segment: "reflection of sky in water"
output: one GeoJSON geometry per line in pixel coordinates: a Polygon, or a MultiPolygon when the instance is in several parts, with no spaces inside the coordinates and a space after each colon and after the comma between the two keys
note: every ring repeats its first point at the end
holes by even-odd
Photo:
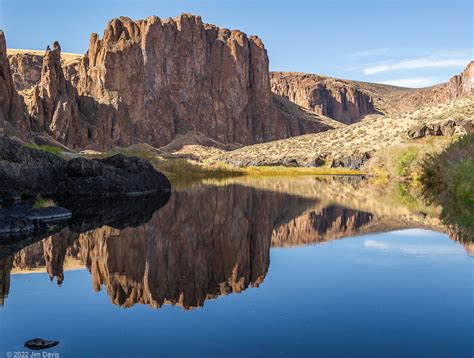
{"type": "MultiPolygon", "coordinates": [[[[409,229],[411,230],[396,231],[392,232],[390,241],[386,240],[366,238],[363,242],[364,246],[368,248],[411,255],[439,256],[440,255],[465,255],[464,251],[459,249],[459,245],[453,242],[443,242],[437,243],[430,240],[433,236],[437,236],[442,237],[442,234],[435,234],[429,231],[416,229],[409,229]]],[[[373,235],[378,237],[381,235],[373,235]]]]}
{"type": "Polygon", "coordinates": [[[472,357],[473,303],[472,260],[460,245],[448,239],[446,235],[423,230],[404,230],[396,232],[366,235],[334,241],[321,245],[272,250],[269,271],[262,285],[257,288],[207,301],[203,307],[189,311],[166,305],[157,310],[139,304],[127,310],[113,305],[105,291],[94,292],[91,287],[91,276],[86,270],[67,272],[62,288],[51,284],[46,274],[12,276],[11,292],[4,307],[0,309],[0,357],[7,350],[21,350],[24,340],[38,336],[60,340],[61,344],[54,350],[60,352],[62,357],[83,356],[111,356],[115,357],[148,356],[261,356],[400,357],[472,357]]]}

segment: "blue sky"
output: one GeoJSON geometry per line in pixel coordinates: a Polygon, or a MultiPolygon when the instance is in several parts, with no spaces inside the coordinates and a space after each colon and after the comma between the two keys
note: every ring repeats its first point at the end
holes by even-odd
{"type": "Polygon", "coordinates": [[[57,39],[65,52],[84,53],[87,49],[90,32],[97,32],[101,36],[107,20],[122,15],[137,19],[157,14],[160,18],[174,17],[184,12],[201,15],[204,21],[225,27],[239,29],[249,34],[256,34],[262,38],[269,53],[271,70],[307,72],[371,82],[379,82],[412,87],[420,87],[446,81],[453,75],[459,73],[473,56],[473,0],[311,0],[284,1],[280,0],[174,0],[114,0],[97,1],[51,0],[0,0],[0,27],[5,31],[8,48],[42,49],[57,39]]]}

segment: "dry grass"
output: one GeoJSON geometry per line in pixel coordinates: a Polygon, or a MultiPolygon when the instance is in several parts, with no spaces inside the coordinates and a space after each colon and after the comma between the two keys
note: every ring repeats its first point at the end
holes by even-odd
{"type": "Polygon", "coordinates": [[[335,159],[351,155],[355,153],[374,152],[393,146],[416,142],[409,139],[406,134],[408,130],[417,125],[450,118],[454,119],[461,118],[474,118],[474,95],[445,104],[434,106],[428,106],[418,110],[398,115],[393,117],[385,116],[363,121],[346,127],[315,134],[311,134],[249,146],[233,151],[224,153],[214,158],[215,162],[224,162],[236,166],[269,165],[281,163],[287,161],[296,160],[300,166],[313,166],[315,158],[320,157],[335,159]]]}
{"type": "MultiPolygon", "coordinates": [[[[19,49],[7,49],[7,55],[26,54],[30,54],[43,57],[45,53],[45,50],[39,50],[19,49]]],[[[76,62],[80,61],[82,55],[74,53],[62,52],[61,53],[61,60],[63,61],[63,65],[67,65],[76,62]]]]}

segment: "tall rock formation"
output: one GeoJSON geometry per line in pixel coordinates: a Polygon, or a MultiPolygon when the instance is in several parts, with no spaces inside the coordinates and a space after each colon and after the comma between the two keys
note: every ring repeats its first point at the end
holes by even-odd
{"type": "Polygon", "coordinates": [[[28,104],[28,110],[33,118],[32,123],[32,129],[42,133],[46,133],[51,135],[56,139],[67,145],[74,147],[79,147],[85,144],[86,138],[86,130],[81,124],[81,120],[74,89],[70,82],[66,81],[61,64],[61,49],[59,43],[55,42],[52,50],[48,47],[43,57],[41,75],[39,84],[34,88],[31,100],[28,104]]]}
{"type": "Polygon", "coordinates": [[[23,104],[15,89],[11,71],[6,52],[6,41],[3,31],[0,30],[0,134],[10,135],[17,134],[21,136],[25,130],[26,126],[26,118],[24,114],[24,109],[23,104]]]}
{"type": "Polygon", "coordinates": [[[273,72],[271,75],[271,87],[273,92],[283,97],[300,106],[311,110],[317,113],[347,124],[351,124],[358,121],[366,115],[378,113],[370,96],[355,85],[347,82],[337,80],[332,78],[309,74],[297,73],[273,72]]]}
{"type": "Polygon", "coordinates": [[[162,20],[156,17],[135,21],[125,17],[110,20],[101,40],[96,33],[91,35],[89,48],[80,65],[78,86],[80,108],[84,118],[90,124],[89,137],[91,141],[108,146],[115,144],[129,144],[135,142],[146,142],[155,146],[162,146],[168,143],[178,134],[184,134],[189,131],[198,131],[220,142],[249,144],[282,138],[302,133],[298,125],[291,126],[274,105],[270,88],[267,53],[261,40],[255,36],[250,37],[239,31],[226,29],[203,23],[200,17],[184,14],[174,19],[162,20]]]}

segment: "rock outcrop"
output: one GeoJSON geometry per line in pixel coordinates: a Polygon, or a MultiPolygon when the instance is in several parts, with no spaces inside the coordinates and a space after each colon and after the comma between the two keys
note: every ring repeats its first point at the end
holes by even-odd
{"type": "Polygon", "coordinates": [[[470,119],[458,120],[450,119],[431,123],[425,123],[416,126],[408,130],[407,134],[410,139],[415,139],[422,138],[428,136],[452,136],[456,134],[459,135],[464,135],[468,133],[474,133],[474,119],[470,119]]]}
{"type": "Polygon", "coordinates": [[[304,108],[309,109],[319,114],[326,116],[343,123],[350,124],[358,121],[363,117],[369,114],[374,114],[378,113],[370,96],[353,84],[327,77],[309,74],[297,73],[273,72],[271,75],[271,83],[272,91],[277,94],[304,108]]]}
{"type": "Polygon", "coordinates": [[[11,70],[15,88],[18,91],[22,91],[30,89],[39,84],[41,79],[41,72],[43,61],[43,56],[35,53],[29,53],[25,52],[23,53],[8,54],[8,58],[11,70]]]}
{"type": "Polygon", "coordinates": [[[170,189],[170,183],[164,175],[156,171],[150,163],[142,159],[118,155],[100,160],[96,159],[90,160],[83,158],[77,158],[67,161],[55,155],[26,147],[11,139],[0,137],[0,186],[4,190],[14,190],[25,196],[46,195],[85,196],[146,195],[170,189]]]}
{"type": "Polygon", "coordinates": [[[450,100],[474,94],[474,61],[471,61],[467,66],[463,72],[459,75],[452,77],[446,85],[450,100]]]}
{"type": "Polygon", "coordinates": [[[453,76],[448,82],[430,87],[424,88],[414,92],[410,98],[410,99],[417,107],[425,105],[443,103],[464,97],[474,95],[474,61],[471,61],[461,74],[453,76]]]}
{"type": "Polygon", "coordinates": [[[61,64],[61,49],[59,43],[55,42],[52,50],[48,47],[44,55],[42,66],[40,81],[38,85],[34,88],[31,100],[28,105],[28,109],[32,118],[32,129],[40,133],[45,133],[49,134],[54,138],[71,147],[82,147],[86,142],[86,130],[81,124],[81,120],[78,106],[75,94],[75,90],[69,81],[66,81],[61,64]]]}
{"type": "Polygon", "coordinates": [[[156,17],[135,21],[125,17],[110,20],[101,40],[96,33],[91,35],[89,48],[79,67],[79,81],[77,87],[80,97],[81,112],[90,126],[89,139],[106,147],[116,143],[129,144],[136,142],[145,142],[158,147],[165,145],[178,135],[193,131],[198,131],[221,143],[239,143],[244,145],[282,138],[302,133],[297,126],[290,127],[273,103],[270,87],[267,54],[262,41],[256,36],[249,36],[237,30],[230,30],[203,23],[200,17],[184,14],[174,19],[162,20],[156,17]]]}
{"type": "Polygon", "coordinates": [[[112,20],[108,23],[101,40],[97,34],[91,34],[88,52],[79,60],[62,61],[59,44],[55,43],[54,48],[46,52],[41,62],[37,56],[22,54],[9,56],[18,90],[22,90],[32,121],[31,131],[50,135],[70,147],[106,149],[115,146],[125,146],[137,143],[147,143],[157,147],[166,145],[177,136],[196,130],[211,139],[225,144],[248,145],[333,128],[304,113],[293,110],[290,116],[282,107],[280,101],[271,94],[267,54],[262,41],[256,36],[249,36],[237,30],[230,30],[203,23],[199,16],[184,14],[174,19],[161,20],[156,17],[135,21],[125,17],[112,20]]]}
{"type": "Polygon", "coordinates": [[[25,134],[27,122],[24,112],[24,106],[20,96],[18,94],[15,89],[11,71],[6,52],[6,41],[3,31],[0,30],[0,135],[17,135],[23,137],[25,134]]]}

